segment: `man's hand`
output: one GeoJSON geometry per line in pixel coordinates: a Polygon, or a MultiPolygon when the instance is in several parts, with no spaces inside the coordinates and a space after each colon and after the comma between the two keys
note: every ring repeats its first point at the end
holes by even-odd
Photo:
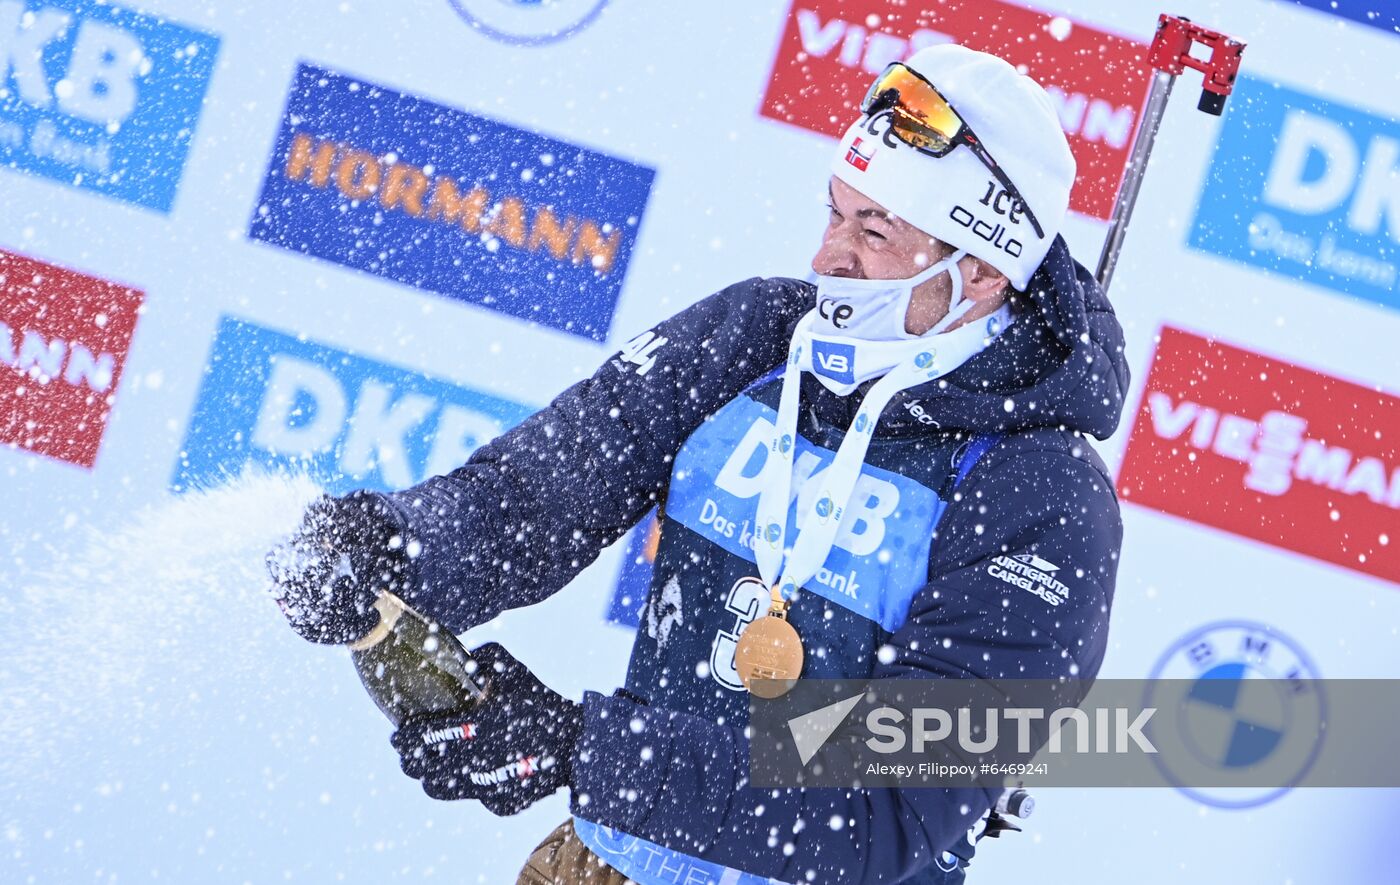
{"type": "Polygon", "coordinates": [[[292,628],[306,640],[323,643],[345,644],[363,637],[377,622],[378,616],[372,605],[380,589],[403,595],[411,577],[411,552],[383,498],[371,492],[356,492],[342,498],[322,497],[310,503],[296,532],[266,555],[266,562],[274,584],[272,592],[292,628]]]}
{"type": "Polygon", "coordinates": [[[480,668],[475,678],[485,686],[487,698],[460,715],[427,717],[407,720],[391,739],[406,774],[421,781],[424,792],[436,799],[477,799],[499,817],[514,814],[570,783],[573,748],[583,728],[582,705],[566,699],[547,687],[499,644],[489,643],[471,651],[480,668]]]}

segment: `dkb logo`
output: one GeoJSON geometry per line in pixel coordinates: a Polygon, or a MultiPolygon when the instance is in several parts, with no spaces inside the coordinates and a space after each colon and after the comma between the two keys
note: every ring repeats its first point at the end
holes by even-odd
{"type": "Polygon", "coordinates": [[[479,447],[529,414],[528,408],[465,387],[226,317],[221,322],[172,484],[181,491],[237,474],[244,464],[305,469],[334,493],[362,487],[384,490],[403,488],[461,465],[479,447]]]}
{"type": "Polygon", "coordinates": [[[665,516],[736,556],[754,563],[758,546],[777,542],[780,536],[796,538],[809,518],[837,524],[833,546],[818,572],[803,587],[894,631],[904,622],[912,596],[927,582],[927,558],[933,528],[944,506],[933,491],[912,479],[866,463],[845,503],[830,499],[827,473],[836,453],[797,436],[792,447],[793,495],[786,512],[786,528],[756,519],[765,465],[774,457],[775,412],[742,395],[700,426],[676,456],[665,516]],[[815,507],[823,497],[829,499],[819,510],[815,507]]]}
{"type": "Polygon", "coordinates": [[[1396,308],[1400,306],[1400,255],[1400,123],[1281,87],[1242,77],[1223,126],[1190,241],[1192,247],[1396,308]]]}
{"type": "Polygon", "coordinates": [[[170,210],[220,44],[216,37],[102,2],[83,0],[0,0],[0,164],[162,211],[170,210]]]}

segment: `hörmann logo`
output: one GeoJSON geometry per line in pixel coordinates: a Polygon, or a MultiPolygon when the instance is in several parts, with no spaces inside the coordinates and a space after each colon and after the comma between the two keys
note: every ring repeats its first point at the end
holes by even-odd
{"type": "Polygon", "coordinates": [[[220,43],[216,37],[98,0],[0,0],[0,164],[160,211],[171,209],[220,43]]]}
{"type": "Polygon", "coordinates": [[[1242,76],[1224,120],[1189,242],[1193,248],[1400,310],[1400,122],[1279,86],[1242,76]]]}
{"type": "Polygon", "coordinates": [[[612,270],[622,238],[622,230],[609,224],[571,216],[561,219],[548,205],[528,207],[523,198],[509,194],[498,198],[479,184],[464,189],[454,177],[439,174],[430,177],[424,169],[389,156],[381,157],[298,131],[283,169],[286,179],[322,189],[333,187],[342,197],[359,204],[370,203],[420,219],[462,230],[513,248],[551,255],[557,261],[567,260],[577,266],[588,266],[605,276],[612,270]]]}
{"type": "Polygon", "coordinates": [[[140,291],[0,250],[0,442],[87,468],[92,468],[105,430],[143,298],[140,291]]]}
{"type": "MultiPolygon", "coordinates": [[[[873,78],[890,62],[902,60],[924,46],[953,42],[1001,56],[1045,86],[1056,108],[1077,163],[1078,175],[1069,206],[1075,211],[1103,219],[1109,218],[1149,82],[1145,45],[1063,17],[1049,15],[997,0],[944,0],[938,3],[897,6],[884,0],[793,0],[760,113],[769,118],[838,138],[855,119],[855,110],[873,78]]],[[[853,152],[845,160],[857,166],[869,157],[853,152]]]]}
{"type": "Polygon", "coordinates": [[[1393,538],[1400,496],[1400,398],[1171,328],[1164,328],[1117,482],[1122,497],[1126,500],[1393,581],[1400,581],[1400,556],[1393,538]]]}
{"type": "Polygon", "coordinates": [[[298,70],[250,234],[252,238],[600,341],[605,339],[654,177],[651,169],[305,64],[298,70]]]}
{"type": "Polygon", "coordinates": [[[294,466],[308,470],[334,493],[364,487],[386,490],[404,488],[463,464],[473,451],[528,415],[528,408],[454,384],[226,317],[220,324],[172,484],[180,491],[236,474],[249,462],[268,467],[294,466]]]}

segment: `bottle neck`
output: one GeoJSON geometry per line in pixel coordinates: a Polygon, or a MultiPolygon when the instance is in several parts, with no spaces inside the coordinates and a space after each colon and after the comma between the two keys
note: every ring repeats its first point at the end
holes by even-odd
{"type": "Polygon", "coordinates": [[[392,634],[397,623],[404,613],[409,610],[407,605],[395,595],[386,591],[380,593],[373,605],[379,615],[378,623],[363,637],[348,645],[349,650],[356,652],[367,650],[379,644],[392,634]]]}

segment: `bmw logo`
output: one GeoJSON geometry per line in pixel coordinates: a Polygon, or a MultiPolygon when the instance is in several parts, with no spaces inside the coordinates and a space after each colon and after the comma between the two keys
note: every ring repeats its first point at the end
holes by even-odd
{"type": "Polygon", "coordinates": [[[1246,621],[1228,621],[1206,625],[1182,637],[1167,650],[1154,667],[1144,703],[1168,713],[1172,727],[1153,729],[1159,752],[1153,758],[1165,779],[1198,802],[1220,808],[1246,808],[1266,804],[1286,793],[1306,775],[1321,750],[1326,708],[1315,666],[1298,643],[1269,625],[1246,621]]]}
{"type": "Polygon", "coordinates": [[[932,365],[934,357],[934,353],[930,352],[922,352],[917,354],[914,360],[915,366],[921,369],[927,369],[932,365]]]}
{"type": "Polygon", "coordinates": [[[510,44],[526,46],[541,46],[564,40],[591,24],[600,16],[610,0],[449,0],[452,7],[472,28],[493,39],[510,44]]]}

